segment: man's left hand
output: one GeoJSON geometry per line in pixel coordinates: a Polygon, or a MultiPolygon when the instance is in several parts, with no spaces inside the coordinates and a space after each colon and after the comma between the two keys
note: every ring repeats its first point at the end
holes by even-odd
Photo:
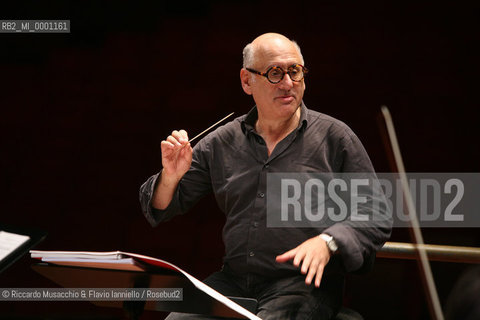
{"type": "Polygon", "coordinates": [[[293,265],[299,268],[301,261],[301,273],[307,275],[305,281],[306,285],[310,285],[315,275],[315,286],[319,288],[323,272],[323,271],[330,258],[331,253],[326,244],[325,240],[324,240],[318,236],[312,238],[307,240],[295,248],[276,257],[277,262],[283,263],[293,259],[293,265]]]}

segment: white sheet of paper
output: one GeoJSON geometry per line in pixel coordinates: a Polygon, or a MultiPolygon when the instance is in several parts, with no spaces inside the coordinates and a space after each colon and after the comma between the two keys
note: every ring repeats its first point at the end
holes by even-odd
{"type": "Polygon", "coordinates": [[[43,263],[44,262],[87,262],[98,263],[119,264],[134,264],[134,259],[132,258],[112,259],[93,259],[71,258],[42,258],[43,263]]]}
{"type": "Polygon", "coordinates": [[[34,250],[30,250],[31,258],[48,258],[71,259],[102,259],[117,260],[123,257],[120,251],[100,252],[76,251],[50,251],[34,250]]]}
{"type": "Polygon", "coordinates": [[[30,237],[25,235],[21,235],[4,231],[0,231],[0,261],[11,253],[19,247],[24,243],[30,239],[30,237]]]}

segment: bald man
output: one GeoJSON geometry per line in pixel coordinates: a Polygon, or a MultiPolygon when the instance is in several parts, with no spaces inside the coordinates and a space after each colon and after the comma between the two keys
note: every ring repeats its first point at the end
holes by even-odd
{"type": "MultiPolygon", "coordinates": [[[[267,173],[283,172],[375,172],[364,148],[354,133],[342,122],[307,108],[303,102],[306,69],[299,45],[279,33],[267,33],[258,37],[243,49],[243,67],[240,72],[241,85],[245,93],[253,97],[256,105],[247,114],[235,119],[206,136],[192,150],[187,132],[183,130],[173,131],[161,145],[163,170],[150,178],[140,188],[140,199],[145,216],[154,226],[188,210],[204,195],[213,192],[220,208],[226,215],[223,237],[226,249],[223,268],[206,279],[205,283],[225,295],[255,298],[258,302],[257,316],[264,319],[332,319],[341,305],[344,274],[361,268],[388,239],[391,229],[388,219],[379,219],[383,223],[372,223],[366,228],[357,228],[349,221],[336,223],[328,226],[307,228],[269,228],[266,223],[267,205],[267,173]]],[[[193,315],[171,314],[167,319],[194,319],[202,317],[193,315]]],[[[381,216],[385,212],[373,212],[381,216]]]]}

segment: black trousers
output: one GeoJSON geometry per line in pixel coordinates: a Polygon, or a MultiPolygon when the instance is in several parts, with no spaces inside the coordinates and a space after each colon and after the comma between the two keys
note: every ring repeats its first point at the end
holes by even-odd
{"type": "MultiPolygon", "coordinates": [[[[230,272],[224,266],[224,269],[209,276],[204,282],[209,286],[226,296],[230,296],[254,298],[258,301],[257,316],[264,320],[276,319],[317,320],[324,320],[333,319],[342,304],[344,276],[340,274],[330,275],[324,275],[320,288],[315,288],[313,284],[308,287],[305,283],[305,276],[300,274],[276,279],[267,278],[256,275],[237,276],[230,272]]],[[[217,318],[199,315],[172,313],[166,319],[170,320],[205,319],[221,319],[217,318]]]]}

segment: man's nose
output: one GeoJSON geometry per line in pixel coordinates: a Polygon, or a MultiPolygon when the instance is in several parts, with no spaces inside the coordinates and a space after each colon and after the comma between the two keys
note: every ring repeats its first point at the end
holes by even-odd
{"type": "Polygon", "coordinates": [[[279,88],[284,89],[291,89],[293,86],[293,82],[289,74],[287,73],[285,73],[283,78],[278,84],[279,88]]]}

